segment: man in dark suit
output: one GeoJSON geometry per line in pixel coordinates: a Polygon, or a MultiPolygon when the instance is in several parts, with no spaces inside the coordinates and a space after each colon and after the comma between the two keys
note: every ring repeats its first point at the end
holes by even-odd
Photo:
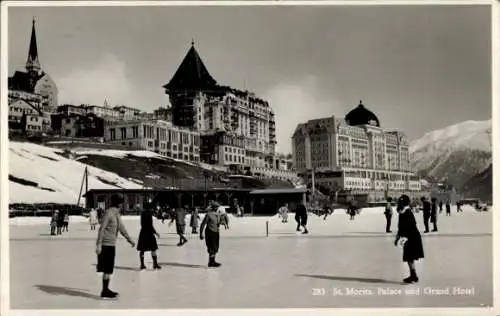
{"type": "Polygon", "coordinates": [[[422,204],[423,216],[425,229],[425,233],[428,233],[429,231],[429,220],[431,216],[431,206],[430,202],[425,198],[427,197],[423,197],[421,198],[422,204]]]}
{"type": "Polygon", "coordinates": [[[308,217],[307,210],[306,206],[301,202],[302,203],[299,203],[296,209],[296,213],[295,217],[297,221],[298,225],[297,226],[297,230],[300,231],[300,227],[301,225],[304,229],[303,234],[308,234],[308,230],[306,226],[308,217]]]}
{"type": "Polygon", "coordinates": [[[392,198],[390,197],[387,198],[387,203],[386,205],[384,214],[386,219],[386,233],[390,233],[392,232],[391,229],[392,218],[393,212],[391,202],[392,202],[392,198]]]}
{"type": "Polygon", "coordinates": [[[436,198],[432,198],[431,201],[432,201],[431,206],[431,213],[430,220],[433,224],[433,232],[437,232],[438,231],[437,224],[438,208],[437,204],[437,200],[436,198]]]}

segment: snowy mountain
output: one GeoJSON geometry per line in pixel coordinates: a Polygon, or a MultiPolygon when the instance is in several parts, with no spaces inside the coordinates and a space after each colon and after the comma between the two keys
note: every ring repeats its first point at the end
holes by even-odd
{"type": "Polygon", "coordinates": [[[486,121],[467,121],[425,134],[422,138],[413,142],[410,147],[410,151],[414,170],[420,175],[427,178],[435,178],[437,179],[448,178],[448,181],[460,190],[471,178],[483,172],[486,172],[492,161],[491,130],[491,120],[486,121]]]}

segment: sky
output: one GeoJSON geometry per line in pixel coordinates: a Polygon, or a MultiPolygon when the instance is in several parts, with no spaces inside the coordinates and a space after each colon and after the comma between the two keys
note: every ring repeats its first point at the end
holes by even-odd
{"type": "Polygon", "coordinates": [[[35,16],[39,57],[42,67],[55,81],[59,90],[59,103],[103,105],[105,99],[112,105],[122,104],[148,111],[170,104],[162,86],[170,80],[194,40],[196,48],[208,70],[219,84],[252,91],[269,102],[276,114],[277,152],[291,153],[291,137],[298,123],[311,119],[335,115],[342,118],[362,100],[364,105],[377,115],[383,128],[403,130],[411,141],[420,138],[427,132],[468,120],[491,120],[491,13],[490,6],[237,6],[89,7],[10,7],[8,13],[8,28],[9,75],[24,68],[28,52],[32,21],[35,16]]]}

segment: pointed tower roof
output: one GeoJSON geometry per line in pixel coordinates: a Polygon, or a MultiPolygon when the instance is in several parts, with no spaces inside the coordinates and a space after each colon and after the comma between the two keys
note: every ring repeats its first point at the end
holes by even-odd
{"type": "Polygon", "coordinates": [[[28,56],[26,64],[26,69],[29,71],[39,71],[41,67],[40,66],[38,58],[38,54],[36,38],[35,24],[35,20],[33,17],[32,25],[32,29],[30,43],[28,56]]]}
{"type": "Polygon", "coordinates": [[[215,79],[210,75],[194,46],[194,41],[193,41],[189,50],[169,83],[163,86],[166,90],[167,93],[171,91],[182,90],[200,90],[209,89],[215,87],[217,83],[215,79]]]}

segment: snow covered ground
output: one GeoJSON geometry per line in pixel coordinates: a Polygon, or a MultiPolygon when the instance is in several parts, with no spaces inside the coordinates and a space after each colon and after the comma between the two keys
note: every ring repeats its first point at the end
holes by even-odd
{"type": "MultiPolygon", "coordinates": [[[[454,208],[451,217],[439,216],[439,232],[423,235],[426,259],[416,264],[422,281],[417,285],[401,285],[399,281],[407,275],[407,268],[401,261],[401,249],[393,246],[393,234],[384,234],[385,220],[380,208],[365,211],[352,222],[344,212],[336,212],[326,220],[311,214],[309,218],[310,235],[296,234],[293,213],[286,225],[277,217],[257,217],[231,218],[229,230],[221,229],[221,248],[218,258],[224,265],[216,270],[206,268],[207,256],[204,243],[187,229],[188,242],[183,248],[176,247],[175,227],[154,221],[161,234],[159,256],[162,271],[138,271],[138,253],[122,239],[118,242],[116,268],[111,287],[121,293],[120,300],[112,302],[99,300],[100,280],[95,271],[95,232],[90,231],[84,218],[71,217],[70,232],[58,237],[48,236],[48,221],[32,224],[39,219],[11,219],[10,231],[11,271],[11,308],[111,308],[118,309],[141,308],[279,308],[362,307],[476,307],[492,305],[492,212],[479,213],[469,209],[457,214],[454,208]],[[467,289],[469,293],[440,295],[427,293],[431,289],[455,289],[467,289]],[[412,295],[404,291],[409,289],[421,292],[412,295]],[[357,291],[359,295],[347,294],[347,289],[357,291]],[[344,295],[333,295],[333,291],[343,291],[344,295]],[[403,292],[389,295],[388,290],[403,292]],[[266,238],[266,222],[270,236],[266,238]]],[[[126,217],[125,224],[131,236],[139,236],[138,217],[126,217]]],[[[422,230],[422,214],[417,214],[418,224],[422,230]]],[[[394,215],[392,224],[395,232],[398,218],[394,215]]],[[[150,257],[146,254],[146,265],[151,266],[150,257]]]]}
{"type": "Polygon", "coordinates": [[[139,150],[135,151],[117,150],[112,150],[104,149],[100,150],[92,149],[81,149],[75,151],[81,155],[96,155],[112,157],[117,158],[123,158],[129,155],[137,157],[155,158],[174,161],[186,164],[188,165],[201,167],[208,170],[216,170],[225,172],[228,170],[223,166],[215,166],[203,163],[194,163],[178,159],[168,157],[149,151],[139,150]]]}
{"type": "Polygon", "coordinates": [[[143,187],[139,184],[134,182],[120,177],[116,174],[86,165],[77,161],[65,158],[59,155],[62,151],[60,150],[31,143],[19,142],[9,142],[9,175],[36,183],[37,187],[20,184],[9,180],[9,203],[44,203],[46,202],[76,204],[85,168],[88,167],[89,175],[89,189],[123,188],[136,189],[143,187]]]}

